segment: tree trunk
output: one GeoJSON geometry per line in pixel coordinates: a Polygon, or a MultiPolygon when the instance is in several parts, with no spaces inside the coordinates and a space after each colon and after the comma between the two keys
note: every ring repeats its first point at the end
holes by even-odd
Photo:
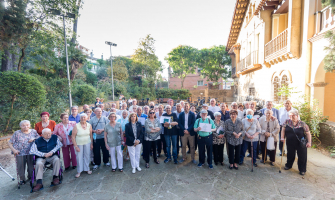
{"type": "Polygon", "coordinates": [[[25,55],[25,51],[26,47],[25,47],[21,49],[21,56],[20,56],[18,64],[18,69],[17,67],[18,71],[19,72],[20,72],[22,63],[23,61],[23,59],[25,55]]]}
{"type": "Polygon", "coordinates": [[[8,50],[4,50],[4,52],[2,56],[1,63],[1,70],[2,72],[7,71],[9,71],[13,69],[13,64],[12,60],[13,54],[8,50]]]}
{"type": "Polygon", "coordinates": [[[77,35],[78,19],[79,11],[81,4],[82,0],[79,0],[77,5],[77,9],[75,15],[76,13],[76,17],[74,21],[73,28],[73,35],[71,41],[72,44],[75,44],[77,35]]]}
{"type": "Polygon", "coordinates": [[[14,95],[12,96],[11,107],[10,114],[8,118],[6,127],[5,128],[4,132],[7,132],[9,125],[12,115],[13,111],[13,106],[14,102],[16,99],[16,95],[14,95]]]}
{"type": "Polygon", "coordinates": [[[181,89],[183,89],[183,86],[185,78],[183,78],[181,84],[181,89]]]}

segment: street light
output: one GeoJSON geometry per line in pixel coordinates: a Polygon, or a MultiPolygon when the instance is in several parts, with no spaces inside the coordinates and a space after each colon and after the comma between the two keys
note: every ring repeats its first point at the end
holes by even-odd
{"type": "Polygon", "coordinates": [[[112,82],[112,86],[113,100],[114,102],[114,87],[113,74],[112,59],[112,55],[111,46],[115,46],[116,48],[117,44],[110,42],[107,41],[104,43],[110,46],[110,52],[111,66],[111,72],[112,82]]]}
{"type": "Polygon", "coordinates": [[[67,74],[69,90],[69,105],[70,107],[69,111],[71,112],[72,103],[71,88],[70,76],[69,69],[68,59],[67,44],[66,36],[65,23],[65,17],[72,18],[74,19],[75,18],[75,14],[71,13],[61,13],[61,11],[56,9],[50,9],[50,13],[54,15],[58,15],[63,17],[63,24],[64,32],[65,50],[66,58],[67,74]]]}

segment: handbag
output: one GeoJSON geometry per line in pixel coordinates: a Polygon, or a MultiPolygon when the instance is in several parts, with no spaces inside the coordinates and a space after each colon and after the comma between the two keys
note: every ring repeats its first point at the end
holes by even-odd
{"type": "Polygon", "coordinates": [[[269,138],[268,136],[267,143],[267,149],[270,150],[275,150],[274,139],[273,135],[272,137],[271,135],[269,138]]]}
{"type": "Polygon", "coordinates": [[[297,135],[295,131],[295,128],[292,128],[295,134],[297,139],[300,143],[300,147],[303,148],[308,148],[306,147],[307,143],[307,139],[304,137],[300,139],[299,138],[297,135]]]}

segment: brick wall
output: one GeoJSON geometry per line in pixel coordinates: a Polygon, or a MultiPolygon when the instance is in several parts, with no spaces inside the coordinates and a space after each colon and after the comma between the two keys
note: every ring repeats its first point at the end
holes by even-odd
{"type": "Polygon", "coordinates": [[[207,103],[207,101],[208,97],[215,98],[216,98],[221,102],[232,102],[234,98],[234,86],[232,86],[231,90],[223,90],[213,89],[211,90],[207,88],[208,89],[202,89],[190,90],[190,92],[192,96],[192,101],[197,101],[198,97],[201,97],[200,93],[203,93],[202,97],[205,97],[207,103]]]}
{"type": "MultiPolygon", "coordinates": [[[[200,90],[208,88],[209,83],[206,79],[201,77],[200,74],[191,74],[187,75],[184,81],[184,84],[182,89],[195,90],[200,90]],[[200,81],[203,80],[203,86],[199,86],[196,88],[193,87],[197,85],[197,81],[200,81]]],[[[181,79],[177,77],[170,77],[169,80],[169,88],[174,89],[181,89],[181,79]]],[[[223,82],[222,78],[221,80],[220,78],[219,82],[223,82]]],[[[221,84],[219,88],[222,89],[222,88],[221,84]]]]}

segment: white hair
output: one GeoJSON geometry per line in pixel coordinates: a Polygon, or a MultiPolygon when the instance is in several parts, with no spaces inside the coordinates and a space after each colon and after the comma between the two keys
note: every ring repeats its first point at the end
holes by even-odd
{"type": "Polygon", "coordinates": [[[111,108],[110,110],[111,112],[116,112],[116,108],[111,108]],[[114,111],[112,111],[112,110],[113,110],[114,111]]]}
{"type": "Polygon", "coordinates": [[[120,106],[126,105],[127,107],[127,103],[122,103],[122,105],[120,106]]]}
{"type": "Polygon", "coordinates": [[[122,115],[125,111],[128,116],[128,111],[127,110],[123,110],[122,113],[122,115]]]}
{"type": "Polygon", "coordinates": [[[231,105],[236,105],[234,104],[238,105],[237,104],[236,102],[232,102],[231,105]]]}
{"type": "Polygon", "coordinates": [[[210,99],[210,102],[213,100],[216,102],[215,98],[211,98],[213,99],[210,99]]]}
{"type": "Polygon", "coordinates": [[[116,103],[112,103],[111,105],[115,105],[116,107],[116,103]]]}
{"type": "Polygon", "coordinates": [[[184,101],[180,101],[180,104],[185,103],[184,101]]]}
{"type": "Polygon", "coordinates": [[[94,111],[94,112],[98,110],[102,110],[101,111],[103,110],[99,107],[97,107],[94,111]]]}
{"type": "Polygon", "coordinates": [[[133,99],[133,103],[134,101],[138,102],[137,101],[136,99],[133,99]]]}
{"type": "Polygon", "coordinates": [[[299,112],[297,110],[293,109],[289,111],[289,114],[293,114],[294,115],[299,116],[299,112]]]}
{"type": "Polygon", "coordinates": [[[247,109],[246,112],[247,115],[250,111],[252,114],[253,115],[254,115],[254,111],[251,109],[247,109]]]}
{"type": "Polygon", "coordinates": [[[181,104],[179,103],[177,103],[176,106],[180,105],[181,107],[181,104]]]}
{"type": "Polygon", "coordinates": [[[142,111],[142,107],[140,106],[139,106],[135,109],[137,110],[141,109],[142,111]]]}
{"type": "Polygon", "coordinates": [[[171,106],[170,105],[166,105],[165,108],[166,110],[169,106],[171,109],[171,106]]]}
{"type": "Polygon", "coordinates": [[[214,117],[219,116],[221,116],[221,113],[219,112],[215,112],[214,115],[214,117]]]}
{"type": "Polygon", "coordinates": [[[250,104],[250,102],[248,101],[244,101],[243,103],[244,107],[247,103],[250,104]]]}
{"type": "Polygon", "coordinates": [[[44,128],[42,131],[42,135],[46,132],[50,132],[51,133],[52,132],[51,129],[47,128],[44,128]]]}
{"type": "Polygon", "coordinates": [[[71,109],[76,108],[78,109],[78,106],[72,106],[71,109]]]}
{"type": "Polygon", "coordinates": [[[267,103],[272,103],[272,101],[268,100],[270,101],[266,101],[265,105],[269,104],[267,103]]]}
{"type": "Polygon", "coordinates": [[[112,112],[108,115],[108,119],[109,119],[111,115],[115,115],[116,118],[117,116],[118,115],[114,112],[112,112]]]}
{"type": "Polygon", "coordinates": [[[148,108],[150,107],[146,105],[142,108],[148,108]]]}
{"type": "MultiPolygon", "coordinates": [[[[83,113],[81,114],[80,115],[80,119],[83,117],[88,117],[87,114],[83,113]]],[[[96,110],[96,109],[95,108],[95,110],[96,110]]]]}
{"type": "Polygon", "coordinates": [[[28,123],[30,126],[30,121],[28,120],[22,120],[19,124],[20,128],[23,124],[28,123]]]}
{"type": "Polygon", "coordinates": [[[99,104],[99,107],[104,106],[104,104],[99,104]]]}
{"type": "Polygon", "coordinates": [[[273,111],[269,109],[266,109],[264,112],[265,115],[267,112],[270,112],[271,115],[273,115],[273,111]]]}

